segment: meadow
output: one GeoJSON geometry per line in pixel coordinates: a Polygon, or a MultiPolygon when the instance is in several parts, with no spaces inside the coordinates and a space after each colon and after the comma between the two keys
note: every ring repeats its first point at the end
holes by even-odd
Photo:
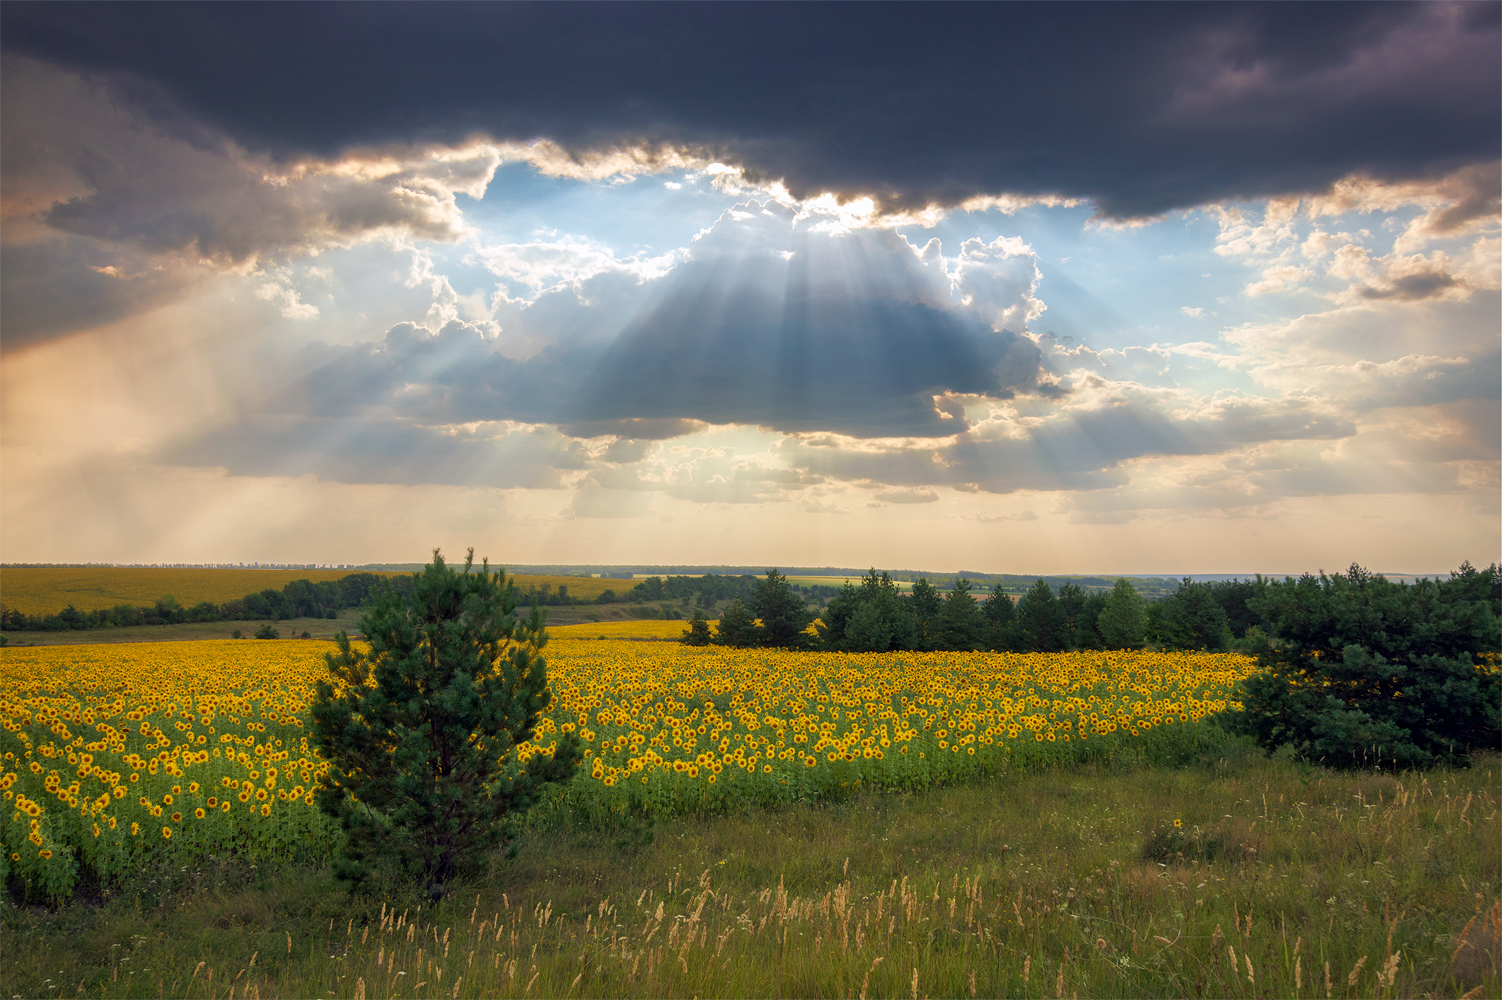
{"type": "Polygon", "coordinates": [[[771,650],[692,649],[666,642],[682,623],[641,621],[559,627],[547,649],[556,702],[521,755],[548,751],[560,733],[577,731],[588,749],[581,775],[535,812],[512,861],[497,859],[435,908],[393,883],[384,897],[346,898],[326,872],[337,834],[310,803],[323,763],[309,745],[306,711],[326,643],[225,641],[0,650],[4,873],[13,895],[5,910],[4,990],[20,995],[387,996],[743,995],[1374,996],[1497,990],[1494,903],[1499,893],[1497,764],[1488,758],[1469,770],[1344,776],[1258,756],[1201,720],[1229,706],[1233,685],[1255,667],[1246,657],[1208,654],[794,654],[771,650]]]}
{"type": "MultiPolygon", "coordinates": [[[[315,583],[338,580],[361,570],[305,570],[210,568],[73,567],[7,567],[0,570],[0,598],[6,607],[32,615],[56,614],[71,604],[80,611],[108,609],[124,603],[145,607],[170,594],[182,605],[189,607],[205,601],[221,605],[267,589],[279,589],[298,579],[315,583]]],[[[555,591],[565,585],[573,595],[592,600],[609,588],[625,582],[583,577],[525,575],[509,577],[520,588],[549,586],[555,591]]],[[[401,572],[378,572],[379,577],[410,576],[401,572]]]]}

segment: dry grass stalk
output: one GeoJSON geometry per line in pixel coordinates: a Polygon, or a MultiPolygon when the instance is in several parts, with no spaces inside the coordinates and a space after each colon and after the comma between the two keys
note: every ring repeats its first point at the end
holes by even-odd
{"type": "Polygon", "coordinates": [[[1475,982],[1484,977],[1489,969],[1493,975],[1502,977],[1502,899],[1498,899],[1490,910],[1472,917],[1459,934],[1450,964],[1450,973],[1460,984],[1475,982]]]}

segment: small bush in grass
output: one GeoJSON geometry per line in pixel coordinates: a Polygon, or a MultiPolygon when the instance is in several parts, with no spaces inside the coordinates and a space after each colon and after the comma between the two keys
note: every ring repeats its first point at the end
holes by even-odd
{"type": "Polygon", "coordinates": [[[260,627],[255,633],[255,638],[260,639],[278,639],[280,635],[279,630],[269,623],[260,627]]]}

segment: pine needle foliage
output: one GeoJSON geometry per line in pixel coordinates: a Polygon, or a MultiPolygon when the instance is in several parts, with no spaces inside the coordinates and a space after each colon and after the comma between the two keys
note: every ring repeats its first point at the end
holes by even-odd
{"type": "Polygon", "coordinates": [[[337,637],[339,652],[326,657],[332,680],[320,682],[312,713],[316,743],[332,767],[316,795],[319,808],[342,824],[346,840],[333,868],[341,879],[359,886],[387,861],[420,878],[427,893],[436,899],[467,858],[493,850],[508,841],[515,816],[533,806],[545,785],[570,779],[582,755],[573,735],[521,762],[515,748],[528,741],[551,699],[542,650],[548,641],[541,609],[534,605],[528,618],[517,617],[517,597],[501,570],[491,573],[486,562],[476,571],[471,548],[461,573],[449,568],[436,548],[432,563],[415,576],[409,596],[385,585],[360,621],[369,649],[355,649],[344,632],[337,637]]]}
{"type": "Polygon", "coordinates": [[[1502,678],[1496,661],[1502,650],[1502,575],[1495,564],[1481,571],[1466,563],[1446,581],[1421,580],[1414,584],[1394,583],[1353,563],[1347,573],[1257,582],[1258,596],[1247,602],[1269,625],[1270,634],[1250,634],[1246,644],[1264,669],[1240,683],[1244,711],[1225,713],[1220,722],[1231,732],[1251,737],[1270,752],[1287,743],[1298,756],[1338,767],[1414,767],[1462,763],[1473,751],[1495,751],[1502,736],[1502,678]]]}

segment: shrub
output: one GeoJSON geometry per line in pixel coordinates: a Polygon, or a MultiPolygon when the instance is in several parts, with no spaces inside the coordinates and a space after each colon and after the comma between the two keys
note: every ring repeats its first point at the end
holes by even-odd
{"type": "Polygon", "coordinates": [[[268,623],[261,626],[254,634],[256,639],[278,639],[280,635],[279,630],[268,623]]]}
{"type": "Polygon", "coordinates": [[[1247,602],[1268,624],[1267,635],[1249,631],[1247,645],[1264,670],[1242,682],[1239,694],[1245,711],[1222,715],[1221,725],[1252,738],[1269,752],[1287,743],[1295,755],[1347,768],[1386,761],[1400,767],[1462,762],[1473,749],[1494,749],[1502,738],[1502,682],[1495,659],[1501,647],[1502,583],[1496,565],[1479,572],[1467,563],[1447,581],[1422,580],[1413,585],[1395,584],[1354,564],[1346,574],[1260,582],[1260,595],[1247,602]]]}
{"type": "Polygon", "coordinates": [[[686,645],[695,646],[708,646],[712,640],[709,624],[702,609],[695,609],[688,629],[684,630],[679,641],[686,645]]]}
{"type": "Polygon", "coordinates": [[[754,617],[739,598],[733,598],[725,607],[712,641],[716,644],[734,647],[746,647],[758,644],[758,630],[754,617]]]}

